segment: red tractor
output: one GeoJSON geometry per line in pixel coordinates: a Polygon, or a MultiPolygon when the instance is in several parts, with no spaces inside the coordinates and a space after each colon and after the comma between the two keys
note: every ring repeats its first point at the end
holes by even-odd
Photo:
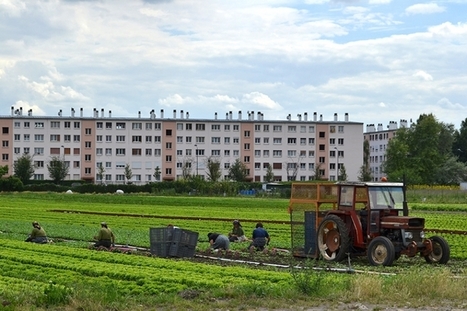
{"type": "MultiPolygon", "coordinates": [[[[316,258],[321,256],[324,260],[333,261],[341,261],[349,255],[356,256],[367,256],[370,264],[389,266],[402,255],[412,257],[419,253],[429,263],[437,263],[444,264],[448,262],[450,255],[449,246],[445,239],[439,236],[425,237],[424,228],[425,222],[424,218],[414,217],[409,217],[407,205],[405,198],[405,188],[403,183],[379,182],[340,182],[333,185],[330,192],[334,192],[333,208],[324,211],[320,209],[320,205],[327,202],[328,204],[333,200],[321,199],[313,200],[317,208],[313,211],[305,211],[304,232],[304,239],[305,247],[300,248],[302,254],[316,258]],[[307,213],[312,216],[307,218],[307,213]]],[[[299,192],[303,195],[303,183],[302,188],[299,192]]],[[[319,187],[314,193],[320,193],[319,187]]],[[[292,199],[290,208],[293,209],[292,199]]],[[[308,187],[316,187],[309,184],[308,187]]],[[[294,223],[292,218],[292,229],[294,223]]]]}

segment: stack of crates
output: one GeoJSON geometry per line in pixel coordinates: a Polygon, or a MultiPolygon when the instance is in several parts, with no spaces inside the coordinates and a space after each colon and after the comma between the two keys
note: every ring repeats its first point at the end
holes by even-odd
{"type": "Polygon", "coordinates": [[[150,250],[151,254],[160,257],[193,257],[195,253],[197,243],[199,234],[196,232],[178,228],[162,227],[164,228],[150,228],[150,250]]]}

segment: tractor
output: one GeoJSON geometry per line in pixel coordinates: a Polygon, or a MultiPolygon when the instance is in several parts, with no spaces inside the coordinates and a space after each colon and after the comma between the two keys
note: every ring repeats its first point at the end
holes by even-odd
{"type": "Polygon", "coordinates": [[[368,260],[371,265],[391,266],[402,254],[411,257],[420,254],[429,263],[447,264],[450,256],[450,248],[445,239],[439,236],[425,237],[424,229],[425,223],[425,218],[409,217],[404,184],[391,182],[339,182],[335,184],[320,185],[297,183],[292,185],[292,194],[290,207],[292,230],[292,247],[295,255],[303,255],[308,257],[321,258],[327,261],[341,261],[349,256],[367,256],[368,260]],[[296,215],[303,215],[303,221],[297,221],[296,215]],[[332,207],[323,210],[321,206],[327,205],[332,207]],[[303,234],[303,239],[296,236],[303,234]]]}

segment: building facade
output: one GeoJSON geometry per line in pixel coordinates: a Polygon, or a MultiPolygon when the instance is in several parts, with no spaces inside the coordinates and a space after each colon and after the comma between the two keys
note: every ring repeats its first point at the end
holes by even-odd
{"type": "MultiPolygon", "coordinates": [[[[396,136],[396,132],[398,129],[398,125],[396,121],[390,121],[385,130],[380,122],[377,127],[373,124],[366,125],[366,131],[363,138],[369,142],[370,155],[369,158],[370,170],[372,174],[374,181],[380,181],[382,177],[386,177],[386,175],[382,169],[382,165],[386,160],[386,151],[388,144],[389,140],[396,136]]],[[[400,127],[407,127],[408,123],[407,120],[400,120],[400,127]]]]}
{"type": "Polygon", "coordinates": [[[248,112],[244,117],[240,110],[236,116],[229,112],[219,119],[216,112],[213,119],[190,119],[188,112],[174,110],[172,116],[166,117],[162,109],[158,116],[153,109],[146,118],[139,111],[137,117],[113,117],[111,111],[104,115],[104,110],[94,110],[91,116],[84,117],[82,108],[78,114],[72,107],[70,116],[64,116],[61,111],[55,116],[33,116],[31,109],[25,114],[21,108],[15,110],[12,106],[10,116],[0,116],[0,125],[2,129],[2,165],[9,165],[9,174],[13,175],[13,162],[24,154],[32,154],[35,166],[34,180],[50,179],[46,165],[52,157],[61,157],[69,167],[68,180],[82,180],[115,184],[126,182],[124,171],[127,165],[132,169],[131,183],[140,184],[156,181],[155,170],[161,171],[159,181],[175,180],[187,175],[198,175],[207,179],[206,169],[210,160],[218,160],[221,164],[222,177],[227,178],[230,166],[238,159],[246,165],[248,180],[262,182],[270,165],[276,181],[296,180],[303,181],[314,179],[315,172],[319,173],[321,179],[337,180],[338,168],[344,166],[349,180],[357,180],[363,157],[363,123],[350,122],[347,112],[341,122],[336,112],[332,121],[325,121],[315,112],[311,119],[306,112],[295,120],[289,115],[283,120],[265,120],[262,112],[248,112]],[[104,169],[101,181],[98,169],[101,165],[104,169]]]}

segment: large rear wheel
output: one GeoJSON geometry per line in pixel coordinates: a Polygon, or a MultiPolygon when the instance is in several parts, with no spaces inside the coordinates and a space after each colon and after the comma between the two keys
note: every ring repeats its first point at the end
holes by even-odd
{"type": "Polygon", "coordinates": [[[427,263],[436,263],[445,264],[449,261],[450,255],[450,248],[446,240],[443,238],[439,236],[432,236],[434,237],[430,237],[430,239],[432,243],[432,252],[426,256],[424,256],[427,263]]]}
{"type": "Polygon", "coordinates": [[[328,261],[340,261],[344,259],[349,248],[349,232],[347,227],[343,220],[339,217],[335,215],[328,215],[323,219],[318,228],[318,235],[317,239],[319,252],[323,258],[328,261]]]}
{"type": "Polygon", "coordinates": [[[368,247],[368,254],[367,252],[368,259],[371,265],[375,265],[391,266],[395,258],[395,249],[393,243],[386,237],[380,236],[373,239],[370,243],[368,247]]]}

